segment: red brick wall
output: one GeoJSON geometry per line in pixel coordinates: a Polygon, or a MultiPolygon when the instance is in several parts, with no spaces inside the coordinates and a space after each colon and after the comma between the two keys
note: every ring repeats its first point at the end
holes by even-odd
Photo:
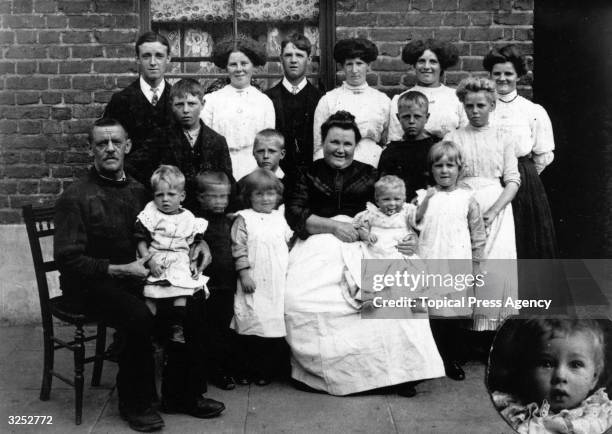
{"type": "Polygon", "coordinates": [[[93,119],[99,116],[114,90],[124,87],[132,80],[135,69],[133,44],[139,28],[138,0],[89,1],[71,0],[1,0],[0,5],[1,22],[0,33],[1,52],[0,72],[0,223],[20,222],[20,207],[27,203],[41,203],[51,200],[76,176],[80,175],[91,159],[86,153],[86,134],[93,119]]]}
{"type": "MultiPolygon", "coordinates": [[[[0,223],[20,222],[20,207],[27,203],[41,203],[53,200],[73,178],[80,175],[91,160],[86,151],[86,134],[91,121],[100,115],[112,92],[125,86],[134,79],[135,69],[133,45],[140,28],[138,0],[0,0],[0,42],[1,46],[0,71],[0,223]]],[[[461,52],[461,63],[445,74],[446,83],[454,84],[470,72],[481,70],[481,58],[493,44],[520,43],[528,54],[532,52],[533,0],[337,0],[337,38],[358,35],[371,38],[379,47],[382,56],[373,64],[369,82],[392,95],[414,83],[414,75],[399,57],[402,46],[410,39],[434,37],[454,41],[461,52]]],[[[522,89],[529,96],[530,90],[528,79],[522,89]]]]}

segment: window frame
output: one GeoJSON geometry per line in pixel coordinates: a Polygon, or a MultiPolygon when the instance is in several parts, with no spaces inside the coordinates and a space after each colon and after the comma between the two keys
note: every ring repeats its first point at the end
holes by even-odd
{"type": "MultiPolygon", "coordinates": [[[[332,55],[335,42],[335,35],[336,21],[335,17],[336,5],[334,0],[319,0],[319,49],[320,53],[319,64],[319,72],[318,76],[320,85],[325,88],[321,90],[329,90],[335,88],[336,66],[332,55]]],[[[139,4],[140,14],[140,26],[142,32],[150,31],[152,27],[151,25],[150,0],[140,0],[139,4]]],[[[210,57],[192,57],[172,56],[172,62],[190,62],[209,61],[210,57]]],[[[181,73],[179,74],[166,74],[170,77],[184,77],[199,78],[195,74],[181,73]]],[[[262,73],[254,75],[254,78],[276,78],[277,74],[262,73]]],[[[215,78],[215,74],[207,74],[207,77],[215,78]]],[[[220,77],[224,77],[224,74],[219,74],[220,77]]]]}

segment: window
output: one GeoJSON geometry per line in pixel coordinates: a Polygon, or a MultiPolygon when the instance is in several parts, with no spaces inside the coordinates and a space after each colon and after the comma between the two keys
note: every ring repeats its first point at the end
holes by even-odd
{"type": "Polygon", "coordinates": [[[173,64],[167,76],[171,78],[193,77],[199,79],[206,87],[215,80],[225,78],[226,74],[212,63],[211,54],[215,43],[225,38],[230,38],[237,34],[246,35],[266,45],[269,61],[253,75],[261,88],[266,89],[283,77],[279,60],[280,44],[284,37],[296,31],[304,34],[313,43],[312,62],[307,76],[314,84],[329,88],[333,87],[335,71],[331,55],[333,45],[335,5],[333,0],[143,0],[141,4],[141,22],[150,24],[151,29],[167,36],[171,44],[173,59],[173,64]]]}

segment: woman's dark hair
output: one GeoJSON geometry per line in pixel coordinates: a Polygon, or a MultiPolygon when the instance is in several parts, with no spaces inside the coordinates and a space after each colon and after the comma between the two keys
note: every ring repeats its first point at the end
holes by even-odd
{"type": "Polygon", "coordinates": [[[355,122],[355,117],[350,113],[346,111],[338,111],[330,116],[321,126],[321,134],[322,142],[324,142],[330,129],[334,127],[346,130],[353,130],[355,137],[355,143],[357,144],[361,139],[361,134],[358,127],[355,122]]]}
{"type": "Polygon", "coordinates": [[[516,45],[510,44],[499,49],[493,49],[483,58],[483,65],[484,69],[491,73],[494,65],[501,63],[511,62],[514,67],[516,74],[520,77],[524,76],[527,72],[524,59],[516,45]]]}
{"type": "Polygon", "coordinates": [[[443,72],[448,68],[457,64],[459,57],[457,48],[452,44],[444,41],[440,41],[433,39],[424,40],[413,40],[403,47],[401,57],[404,62],[414,66],[426,50],[432,51],[437,57],[441,68],[441,72],[443,72]]]}
{"type": "Polygon", "coordinates": [[[365,38],[350,38],[338,41],[335,46],[333,55],[336,62],[342,64],[348,59],[353,59],[358,58],[369,64],[377,59],[378,53],[377,45],[365,38]]]}
{"type": "Polygon", "coordinates": [[[226,69],[229,57],[232,52],[240,52],[247,56],[254,66],[261,66],[265,65],[267,58],[265,48],[253,39],[245,37],[239,37],[235,39],[227,39],[220,42],[215,45],[212,54],[213,62],[218,68],[226,69]]]}
{"type": "Polygon", "coordinates": [[[561,336],[567,336],[579,332],[587,333],[592,340],[594,351],[594,360],[599,379],[596,389],[605,385],[607,375],[606,350],[606,340],[603,324],[596,320],[572,318],[536,318],[532,319],[513,319],[506,321],[498,333],[493,345],[487,382],[490,392],[497,390],[515,395],[525,404],[532,401],[533,383],[527,374],[537,363],[538,352],[544,341],[561,336]]]}
{"type": "Polygon", "coordinates": [[[284,188],[282,183],[273,172],[267,169],[258,168],[244,177],[240,182],[241,188],[240,194],[244,205],[251,208],[251,196],[254,191],[263,190],[273,189],[279,194],[279,201],[282,197],[284,188]]]}

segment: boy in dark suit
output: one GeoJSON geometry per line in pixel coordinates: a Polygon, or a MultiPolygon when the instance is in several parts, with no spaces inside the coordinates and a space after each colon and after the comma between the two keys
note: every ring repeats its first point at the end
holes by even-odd
{"type": "Polygon", "coordinates": [[[232,164],[228,147],[225,138],[204,124],[200,118],[200,114],[204,103],[203,99],[204,91],[199,83],[193,79],[182,79],[173,85],[169,97],[175,123],[170,130],[167,145],[161,148],[161,157],[151,156],[164,164],[176,165],[186,177],[187,182],[186,186],[187,196],[185,206],[189,209],[196,207],[196,193],[195,178],[197,174],[203,171],[213,171],[225,173],[233,186],[232,164]]]}
{"type": "Polygon", "coordinates": [[[308,168],[313,160],[313,119],[315,110],[322,93],[306,80],[306,73],[309,62],[312,47],[310,42],[304,35],[295,33],[281,43],[281,54],[280,59],[283,66],[284,79],[265,93],[273,102],[276,115],[276,129],[280,131],[284,137],[286,154],[280,165],[283,171],[292,178],[296,176],[297,168],[308,168]]]}
{"type": "Polygon", "coordinates": [[[150,150],[163,146],[162,140],[172,121],[172,113],[169,100],[170,84],[163,78],[170,63],[170,44],[166,37],[152,32],[146,32],[139,37],[135,44],[136,56],[136,61],[139,67],[139,78],[132,83],[128,87],[113,95],[105,110],[104,117],[116,119],[124,125],[132,142],[132,151],[126,159],[126,171],[146,186],[153,171],[157,166],[149,159],[150,150]]]}

